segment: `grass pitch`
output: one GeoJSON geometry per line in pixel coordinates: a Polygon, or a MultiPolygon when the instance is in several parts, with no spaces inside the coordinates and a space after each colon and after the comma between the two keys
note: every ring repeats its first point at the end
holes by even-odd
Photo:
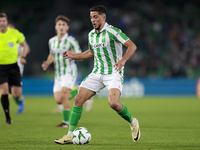
{"type": "MultiPolygon", "coordinates": [[[[135,143],[132,140],[129,124],[125,121],[115,112],[110,108],[106,99],[95,98],[92,110],[88,113],[84,111],[78,125],[88,128],[90,130],[92,137],[91,142],[87,145],[59,145],[54,143],[54,139],[61,138],[69,130],[65,128],[58,128],[54,127],[62,121],[62,114],[54,114],[50,112],[57,106],[54,101],[53,97],[26,97],[26,103],[25,112],[20,115],[16,115],[17,107],[12,99],[10,99],[10,105],[11,117],[13,121],[13,125],[6,125],[3,111],[1,106],[0,113],[0,150],[87,150],[135,150],[178,150],[176,149],[185,150],[200,150],[200,99],[193,97],[147,97],[139,99],[121,99],[121,102],[125,103],[133,116],[139,119],[141,131],[141,137],[139,142],[135,143]]],[[[73,99],[70,103],[73,104],[73,99]]]]}

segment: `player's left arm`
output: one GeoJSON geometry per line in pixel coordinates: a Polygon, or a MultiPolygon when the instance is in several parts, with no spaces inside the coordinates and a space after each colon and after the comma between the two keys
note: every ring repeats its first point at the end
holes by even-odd
{"type": "Polygon", "coordinates": [[[21,64],[26,64],[26,57],[28,50],[29,52],[28,47],[28,43],[27,45],[26,40],[25,40],[19,45],[21,45],[23,50],[22,55],[20,61],[21,64]]]}
{"type": "Polygon", "coordinates": [[[94,57],[94,55],[92,51],[90,50],[86,50],[85,52],[79,53],[74,53],[74,54],[69,51],[65,51],[63,54],[63,57],[66,59],[77,60],[81,60],[88,59],[94,57]]]}
{"type": "Polygon", "coordinates": [[[130,40],[130,39],[126,41],[123,45],[127,47],[127,51],[126,52],[122,58],[122,59],[115,63],[114,66],[117,71],[120,71],[123,66],[125,65],[126,61],[130,59],[131,57],[135,52],[137,48],[135,44],[130,40]]]}

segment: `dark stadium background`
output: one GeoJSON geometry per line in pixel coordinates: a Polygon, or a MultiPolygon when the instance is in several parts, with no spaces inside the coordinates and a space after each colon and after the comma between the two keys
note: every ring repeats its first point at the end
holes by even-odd
{"type": "MultiPolygon", "coordinates": [[[[183,0],[114,0],[88,1],[90,0],[36,0],[32,1],[20,0],[9,0],[5,1],[0,1],[0,11],[7,13],[9,19],[13,21],[18,29],[23,32],[31,49],[31,53],[27,57],[27,64],[25,67],[24,78],[53,78],[53,64],[45,73],[41,67],[41,63],[46,59],[49,52],[48,47],[48,40],[56,34],[54,29],[56,16],[62,14],[68,16],[71,20],[69,34],[74,35],[79,42],[82,50],[84,51],[88,49],[87,34],[92,28],[89,15],[89,8],[95,5],[104,4],[107,9],[107,22],[119,28],[128,35],[137,46],[137,50],[133,57],[126,63],[125,72],[125,77],[130,78],[135,77],[149,79],[155,78],[168,79],[190,79],[197,80],[200,74],[200,0],[191,0],[189,1],[183,0]]],[[[79,78],[85,77],[93,69],[93,60],[91,59],[78,63],[79,78]]],[[[196,81],[192,81],[192,88],[195,88],[196,81]]],[[[188,84],[186,80],[184,84],[188,84]]]]}

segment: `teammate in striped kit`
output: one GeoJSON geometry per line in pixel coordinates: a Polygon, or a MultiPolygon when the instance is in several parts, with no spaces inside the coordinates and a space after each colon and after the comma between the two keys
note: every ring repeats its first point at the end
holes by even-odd
{"type": "Polygon", "coordinates": [[[55,101],[58,103],[56,104],[62,104],[63,106],[62,114],[63,116],[63,121],[56,127],[68,127],[69,125],[70,104],[69,100],[70,96],[70,92],[74,85],[77,77],[77,67],[74,60],[66,59],[64,59],[63,54],[64,51],[70,51],[73,53],[81,53],[81,50],[77,41],[74,37],[70,36],[67,32],[69,28],[69,24],[68,26],[70,20],[65,16],[61,15],[60,15],[56,18],[55,23],[56,23],[55,28],[57,35],[57,36],[52,37],[49,41],[49,45],[50,53],[46,61],[43,62],[42,66],[43,70],[46,70],[50,64],[54,62],[55,76],[55,80],[53,89],[55,101]]]}
{"type": "Polygon", "coordinates": [[[77,126],[79,121],[81,117],[83,105],[87,99],[93,96],[106,86],[109,92],[108,100],[110,107],[118,113],[121,117],[129,122],[131,129],[133,142],[139,141],[140,135],[139,123],[137,119],[132,117],[125,104],[121,103],[119,99],[122,91],[123,84],[123,80],[124,66],[127,60],[134,54],[136,50],[136,46],[121,30],[106,23],[106,8],[101,5],[99,6],[95,6],[90,9],[90,16],[92,24],[94,28],[88,35],[89,39],[89,50],[82,53],[76,54],[67,51],[63,53],[66,59],[77,60],[81,59],[81,60],[90,58],[94,57],[94,68],[92,72],[83,80],[81,84],[77,96],[76,94],[74,105],[70,117],[68,134],[64,136],[60,139],[54,140],[58,144],[72,144],[72,133],[77,126]],[[122,57],[122,45],[128,47],[126,52],[122,57]]]}

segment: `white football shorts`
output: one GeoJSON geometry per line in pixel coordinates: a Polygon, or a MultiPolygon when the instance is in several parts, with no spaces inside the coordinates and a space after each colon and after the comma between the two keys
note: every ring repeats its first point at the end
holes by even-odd
{"type": "Polygon", "coordinates": [[[81,82],[80,87],[83,87],[95,92],[96,92],[97,95],[100,91],[102,89],[105,87],[107,87],[108,90],[112,88],[116,88],[120,90],[122,93],[123,85],[123,76],[121,75],[118,72],[111,74],[103,74],[91,73],[81,82]]]}
{"type": "Polygon", "coordinates": [[[24,68],[24,64],[21,64],[20,62],[20,58],[22,57],[20,57],[17,62],[18,64],[21,76],[22,77],[23,76],[24,68]]]}
{"type": "Polygon", "coordinates": [[[77,75],[77,74],[73,76],[70,74],[65,74],[67,75],[63,75],[56,79],[55,79],[54,83],[53,92],[61,91],[61,88],[64,87],[71,89],[74,87],[76,81],[77,75]]]}

